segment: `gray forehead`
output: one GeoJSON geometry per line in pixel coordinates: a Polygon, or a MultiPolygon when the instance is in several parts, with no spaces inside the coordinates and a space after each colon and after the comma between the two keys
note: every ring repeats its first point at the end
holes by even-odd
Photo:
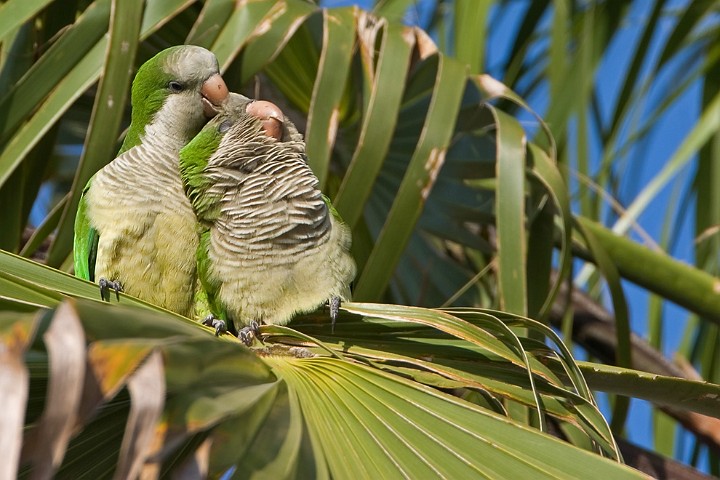
{"type": "Polygon", "coordinates": [[[235,115],[239,115],[245,112],[247,105],[254,100],[234,92],[230,92],[226,100],[224,101],[223,106],[224,111],[230,114],[235,115]]]}
{"type": "Polygon", "coordinates": [[[213,53],[201,47],[193,46],[187,46],[187,47],[176,51],[171,54],[165,64],[165,71],[173,77],[182,79],[191,80],[204,81],[212,74],[218,72],[219,68],[217,60],[213,53]]]}
{"type": "Polygon", "coordinates": [[[224,121],[228,121],[232,123],[235,123],[247,117],[246,112],[247,105],[253,101],[253,100],[240,94],[230,92],[228,98],[222,103],[222,112],[219,114],[218,119],[222,118],[224,121]]]}

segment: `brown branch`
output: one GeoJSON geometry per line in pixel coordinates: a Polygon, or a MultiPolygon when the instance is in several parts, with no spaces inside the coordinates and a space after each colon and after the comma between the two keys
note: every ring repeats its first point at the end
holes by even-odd
{"type": "Polygon", "coordinates": [[[706,480],[714,478],[680,462],[660,455],[654,452],[644,449],[625,440],[618,439],[618,444],[626,464],[654,478],[662,480],[706,480]]]}
{"type": "MultiPolygon", "coordinates": [[[[615,364],[615,354],[617,350],[617,341],[614,317],[610,313],[587,294],[577,289],[572,289],[570,302],[573,309],[573,340],[606,364],[615,364]]],[[[631,333],[632,359],[634,369],[657,374],[696,380],[700,377],[688,364],[684,369],[675,364],[637,335],[631,333]]],[[[657,406],[661,410],[679,422],[716,454],[720,454],[720,419],[673,407],[657,406]]],[[[564,283],[551,313],[551,322],[559,328],[563,315],[567,308],[568,288],[564,283]]]]}
{"type": "MultiPolygon", "coordinates": [[[[48,250],[54,238],[55,237],[51,235],[42,242],[38,248],[34,251],[30,257],[33,260],[39,263],[46,264],[47,254],[48,250]]],[[[21,240],[20,249],[29,241],[32,235],[35,231],[35,229],[31,227],[26,227],[23,232],[21,240]]]]}

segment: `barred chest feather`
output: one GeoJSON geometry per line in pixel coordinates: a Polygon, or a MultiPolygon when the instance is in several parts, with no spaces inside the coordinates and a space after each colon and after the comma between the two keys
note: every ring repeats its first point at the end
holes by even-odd
{"type": "Polygon", "coordinates": [[[331,298],[350,299],[349,285],[355,274],[355,264],[349,253],[351,238],[349,228],[333,216],[318,186],[318,181],[306,161],[302,140],[276,141],[261,134],[257,125],[252,119],[237,122],[223,137],[218,148],[209,159],[204,171],[208,186],[205,197],[212,206],[208,222],[210,236],[208,252],[211,280],[219,286],[219,299],[236,325],[246,325],[253,320],[273,324],[286,324],[295,314],[313,310],[331,298]]]}
{"type": "Polygon", "coordinates": [[[87,193],[88,215],[91,224],[100,234],[95,272],[95,279],[119,280],[127,293],[183,315],[190,313],[195,285],[198,238],[195,216],[182,188],[176,157],[161,150],[152,150],[145,144],[129,150],[99,171],[87,193]]]}
{"type": "Polygon", "coordinates": [[[305,161],[302,142],[285,143],[278,145],[250,141],[238,142],[224,141],[209,162],[206,172],[212,184],[207,195],[217,200],[218,217],[214,223],[213,245],[216,249],[225,251],[244,267],[254,267],[267,264],[269,255],[274,265],[287,265],[297,261],[299,257],[312,254],[329,241],[331,227],[330,212],[318,188],[318,181],[305,161]]]}

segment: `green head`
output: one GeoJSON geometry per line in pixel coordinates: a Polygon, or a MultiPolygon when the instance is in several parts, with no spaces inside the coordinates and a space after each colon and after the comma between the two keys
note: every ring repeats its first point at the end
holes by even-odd
{"type": "Polygon", "coordinates": [[[184,144],[197,133],[205,122],[217,112],[216,108],[224,101],[228,94],[227,88],[219,73],[218,61],[211,52],[201,47],[189,45],[180,45],[163,50],[141,66],[133,82],[131,94],[132,112],[131,125],[120,152],[138,145],[151,124],[160,125],[154,134],[166,135],[177,139],[180,144],[184,144]]]}

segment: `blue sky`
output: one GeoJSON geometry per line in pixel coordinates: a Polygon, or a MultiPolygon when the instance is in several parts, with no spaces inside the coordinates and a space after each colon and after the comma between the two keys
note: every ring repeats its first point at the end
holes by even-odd
{"type": "MultiPolygon", "coordinates": [[[[630,20],[613,39],[596,75],[599,96],[603,101],[600,106],[613,105],[622,87],[625,72],[632,58],[634,45],[640,35],[651,2],[634,2],[630,15],[630,20]]],[[[697,85],[685,93],[670,109],[658,128],[638,147],[631,149],[628,153],[629,163],[636,155],[665,161],[680,144],[697,118],[700,90],[697,85]]],[[[488,64],[492,75],[502,78],[503,72],[492,69],[507,55],[507,47],[518,26],[518,20],[527,8],[525,2],[511,2],[511,10],[507,15],[493,19],[490,30],[488,64]]],[[[627,431],[630,440],[652,449],[652,419],[650,406],[644,401],[632,400],[627,431]]],[[[622,284],[627,297],[632,327],[636,333],[643,335],[647,333],[648,303],[649,297],[646,291],[627,281],[622,284]]],[[[665,337],[663,347],[664,353],[670,357],[678,349],[686,324],[687,312],[671,304],[666,308],[665,337]]],[[[639,223],[652,238],[659,239],[664,218],[655,212],[665,212],[672,195],[672,187],[664,189],[640,218],[639,223]]],[[[642,167],[629,167],[631,173],[622,189],[628,193],[636,192],[638,185],[645,185],[660,169],[662,162],[643,162],[642,167]]],[[[692,263],[692,244],[693,218],[685,220],[679,235],[679,240],[672,252],[674,257],[692,263]]],[[[547,109],[547,92],[540,91],[535,95],[526,99],[532,108],[541,114],[547,109]]],[[[657,32],[652,41],[651,56],[646,59],[643,70],[646,74],[658,54],[663,32],[657,32]]],[[[601,109],[602,117],[607,118],[610,114],[610,108],[601,109]]],[[[609,412],[609,407],[605,398],[601,398],[605,413],[609,412]]],[[[591,160],[596,166],[599,162],[599,151],[591,160]]],[[[664,21],[661,27],[670,28],[672,22],[664,21]]],[[[632,197],[620,199],[627,205],[632,197]]],[[[687,182],[687,171],[685,176],[679,182],[687,182]]]]}
{"type": "MultiPolygon", "coordinates": [[[[621,185],[621,200],[625,205],[629,204],[639,187],[648,183],[658,172],[664,163],[679,146],[696,121],[700,109],[701,85],[696,82],[668,110],[646,139],[627,153],[627,161],[630,165],[621,185]]],[[[627,22],[609,46],[597,72],[596,79],[602,114],[606,119],[610,114],[608,105],[613,105],[622,87],[621,83],[634,53],[632,48],[640,36],[652,2],[634,2],[627,22]]],[[[660,239],[666,212],[674,206],[676,189],[683,190],[691,179],[692,168],[686,168],[674,183],[662,190],[638,220],[640,225],[656,242],[660,239]]],[[[627,431],[630,440],[648,448],[653,448],[651,407],[643,401],[633,399],[627,431]]],[[[663,330],[664,334],[663,351],[670,359],[677,350],[686,327],[688,312],[672,304],[666,304],[663,330]]],[[[513,2],[511,8],[517,11],[517,16],[510,14],[505,16],[490,29],[489,50],[497,53],[498,58],[508,54],[502,47],[509,44],[517,25],[518,18],[525,10],[524,2],[513,2]]],[[[624,282],[633,331],[644,336],[648,329],[648,292],[628,282],[624,282]]],[[[674,257],[689,263],[693,262],[694,218],[691,213],[680,226],[672,253],[674,257]]],[[[674,23],[674,18],[666,18],[662,23],[662,31],[651,40],[650,53],[644,62],[643,73],[647,74],[659,55],[663,36],[668,34],[674,23]]],[[[637,112],[639,119],[666,95],[670,76],[651,79],[655,87],[651,90],[649,103],[644,111],[637,112]]],[[[542,114],[547,106],[546,96],[541,92],[527,99],[531,107],[542,114]]],[[[685,448],[681,457],[687,459],[689,442],[685,442],[685,448]]],[[[669,10],[683,1],[672,1],[666,6],[669,10]]],[[[493,56],[489,55],[488,66],[493,67],[493,56]]],[[[492,74],[502,77],[502,72],[490,70],[492,74]]],[[[604,401],[604,412],[609,412],[608,404],[604,401]]],[[[597,150],[593,161],[599,163],[597,150]]],[[[636,235],[631,235],[637,242],[642,240],[636,235]]],[[[692,205],[688,205],[688,211],[692,212],[692,205]]]]}
{"type": "MultiPolygon", "coordinates": [[[[700,110],[701,84],[696,84],[687,90],[663,116],[646,139],[627,152],[625,159],[627,166],[620,185],[620,200],[627,206],[640,187],[652,179],[670,156],[678,147],[696,121],[700,110]]],[[[629,16],[606,50],[606,54],[597,72],[596,80],[601,106],[601,117],[607,118],[618,94],[637,42],[653,2],[633,2],[629,16]]],[[[499,15],[497,10],[491,12],[487,54],[487,72],[499,79],[504,77],[500,67],[508,54],[516,30],[529,2],[516,1],[507,3],[503,15],[499,15]]],[[[655,198],[639,219],[640,226],[656,241],[660,240],[666,212],[675,208],[678,196],[685,190],[694,172],[691,167],[686,169],[655,198]]],[[[652,422],[650,407],[644,402],[633,399],[628,430],[630,440],[652,449],[652,422]]],[[[683,335],[688,315],[686,311],[674,305],[667,305],[664,314],[664,353],[670,357],[677,350],[683,335]]],[[[673,69],[688,68],[682,63],[691,63],[693,59],[681,58],[663,75],[650,79],[653,85],[646,105],[634,114],[633,121],[641,121],[673,86],[669,83],[675,79],[673,69]]],[[[624,287],[628,300],[633,330],[642,336],[647,333],[648,293],[626,281],[624,287]]],[[[693,263],[694,218],[691,214],[680,224],[671,253],[674,257],[689,263],[693,263]]],[[[642,71],[647,75],[660,53],[661,41],[671,30],[676,20],[673,15],[666,15],[661,22],[661,30],[652,40],[642,71]]],[[[405,17],[408,23],[424,24],[426,6],[435,4],[435,0],[419,0],[416,7],[405,17]]],[[[547,107],[547,92],[540,89],[536,94],[526,99],[532,108],[542,115],[547,107]]],[[[374,2],[368,1],[325,0],[323,6],[336,6],[356,4],[368,9],[374,2]]],[[[595,148],[591,162],[599,163],[598,139],[591,139],[595,148]]],[[[667,12],[687,2],[683,0],[671,0],[666,7],[667,12]]],[[[681,457],[687,459],[689,442],[684,442],[686,447],[681,457]]],[[[692,205],[687,205],[688,211],[692,213],[692,205]]],[[[636,240],[642,240],[636,235],[631,236],[636,240]]],[[[521,120],[531,121],[530,117],[521,120]]]]}

